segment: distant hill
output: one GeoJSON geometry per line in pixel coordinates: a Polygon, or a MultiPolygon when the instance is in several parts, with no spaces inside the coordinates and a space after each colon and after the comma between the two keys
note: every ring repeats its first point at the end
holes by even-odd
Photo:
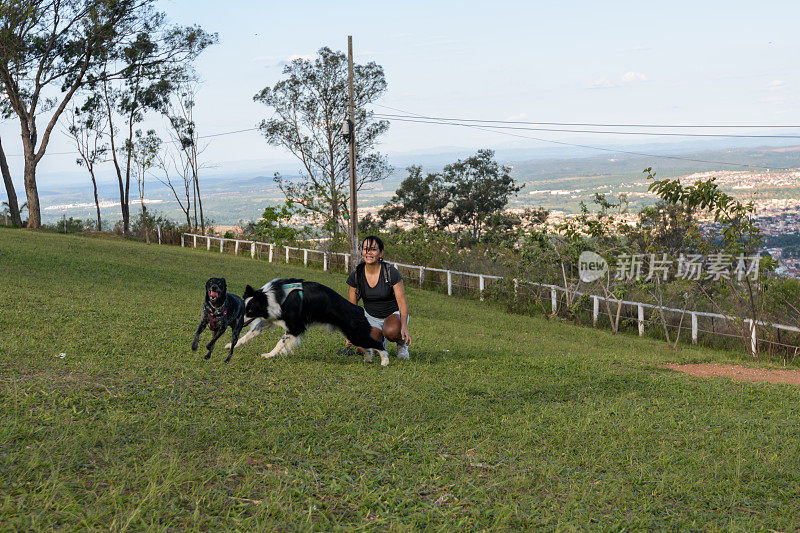
{"type": "MultiPolygon", "coordinates": [[[[538,149],[503,149],[497,151],[497,160],[512,167],[515,179],[528,185],[514,202],[514,206],[539,205],[527,194],[534,189],[580,189],[602,191],[641,180],[643,168],[652,167],[660,177],[671,177],[709,170],[747,170],[747,165],[755,165],[750,170],[768,167],[775,169],[800,167],[800,146],[745,147],[664,153],[665,147],[676,145],[655,144],[632,148],[622,146],[619,150],[654,154],[649,156],[610,152],[601,156],[596,155],[579,157],[546,158],[542,155],[559,152],[558,148],[538,149]]],[[[205,213],[218,224],[234,224],[241,220],[252,220],[259,217],[265,206],[282,201],[282,197],[269,170],[263,173],[243,172],[204,177],[201,184],[205,213]]],[[[455,148],[451,150],[419,154],[400,154],[390,160],[397,171],[384,182],[374,184],[359,194],[360,205],[365,207],[381,205],[390,198],[407,173],[405,167],[412,164],[421,164],[425,171],[439,171],[446,164],[475,153],[455,148]]],[[[43,221],[51,222],[65,215],[77,218],[94,218],[94,207],[90,182],[87,177],[86,184],[65,186],[45,185],[40,187],[43,221]]],[[[170,190],[154,179],[147,185],[146,197],[153,201],[152,209],[176,220],[182,216],[170,190]]],[[[118,205],[112,205],[120,199],[117,182],[99,183],[99,195],[108,205],[101,210],[109,222],[120,218],[118,205]]],[[[564,202],[547,204],[550,208],[575,209],[578,202],[564,202]]]]}

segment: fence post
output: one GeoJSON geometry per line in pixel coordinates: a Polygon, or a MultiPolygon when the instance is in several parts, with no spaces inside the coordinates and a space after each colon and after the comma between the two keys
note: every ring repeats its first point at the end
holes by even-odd
{"type": "Polygon", "coordinates": [[[181,234],[181,247],[185,247],[185,235],[183,234],[181,234]]]}
{"type": "Polygon", "coordinates": [[[518,279],[514,278],[513,280],[514,286],[514,300],[516,301],[518,297],[518,279]]]}
{"type": "Polygon", "coordinates": [[[323,252],[323,271],[327,271],[327,253],[323,252]]]}
{"type": "Polygon", "coordinates": [[[641,338],[644,334],[644,307],[641,305],[637,305],[638,315],[638,329],[639,335],[641,338]]]}
{"type": "Polygon", "coordinates": [[[348,272],[349,272],[349,254],[344,254],[345,264],[345,271],[348,272]]]}
{"type": "Polygon", "coordinates": [[[483,293],[484,289],[484,279],[483,275],[479,275],[479,285],[480,297],[480,301],[483,301],[484,299],[483,293]]]}
{"type": "Polygon", "coordinates": [[[698,341],[698,321],[696,313],[691,313],[692,333],[692,343],[696,345],[698,341]]]}
{"type": "Polygon", "coordinates": [[[234,254],[235,256],[238,255],[239,244],[239,240],[236,240],[235,243],[235,247],[234,254]]]}
{"type": "Polygon", "coordinates": [[[206,237],[207,241],[207,250],[210,251],[211,237],[209,236],[206,237]]]}
{"type": "Polygon", "coordinates": [[[162,243],[162,239],[161,226],[159,225],[157,226],[158,234],[158,242],[160,246],[162,243]]]}
{"type": "Polygon", "coordinates": [[[553,315],[557,314],[558,307],[557,292],[555,288],[551,288],[551,311],[553,315]]]}
{"type": "Polygon", "coordinates": [[[592,296],[593,302],[593,326],[597,326],[598,319],[599,315],[599,298],[596,296],[592,296]]]}
{"type": "Polygon", "coordinates": [[[197,236],[195,235],[193,235],[193,247],[196,248],[197,248],[197,236]]]}
{"type": "Polygon", "coordinates": [[[271,263],[273,262],[273,248],[274,246],[271,242],[269,245],[269,249],[268,262],[271,263]]]}
{"type": "Polygon", "coordinates": [[[424,279],[424,268],[425,267],[421,266],[419,268],[419,287],[421,288],[423,287],[424,279]]]}
{"type": "Polygon", "coordinates": [[[452,272],[448,270],[447,273],[447,277],[448,295],[451,296],[452,294],[452,272]]]}
{"type": "Polygon", "coordinates": [[[255,258],[255,241],[251,241],[251,258],[255,258]]]}
{"type": "Polygon", "coordinates": [[[285,258],[287,265],[289,262],[289,251],[290,253],[289,247],[285,247],[285,258]]]}
{"type": "Polygon", "coordinates": [[[754,357],[757,353],[757,332],[756,325],[755,321],[751,319],[746,319],[749,323],[750,327],[750,352],[754,357]]]}
{"type": "Polygon", "coordinates": [[[308,256],[308,250],[306,249],[304,249],[304,266],[307,266],[308,256]]]}
{"type": "Polygon", "coordinates": [[[222,253],[223,252],[224,242],[225,239],[224,238],[220,238],[220,253],[222,253]]]}

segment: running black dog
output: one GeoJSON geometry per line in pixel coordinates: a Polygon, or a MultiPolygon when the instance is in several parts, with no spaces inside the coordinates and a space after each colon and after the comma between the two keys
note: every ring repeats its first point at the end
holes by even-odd
{"type": "Polygon", "coordinates": [[[213,334],[211,341],[205,347],[209,350],[204,359],[209,359],[214,348],[216,342],[230,325],[232,331],[232,341],[229,354],[225,360],[226,364],[231,360],[232,354],[244,324],[245,305],[242,299],[236,295],[227,294],[226,280],[222,278],[211,278],[207,281],[205,300],[201,316],[201,321],[194,338],[191,348],[195,352],[198,347],[200,334],[207,325],[213,334]]]}
{"type": "MultiPolygon", "coordinates": [[[[278,325],[284,329],[285,333],[271,352],[261,355],[266,358],[290,352],[299,342],[308,327],[318,325],[341,331],[352,344],[365,350],[364,362],[370,362],[374,352],[381,356],[381,366],[389,365],[389,359],[383,343],[376,340],[371,336],[372,328],[366,318],[363,309],[351,303],[329,287],[318,283],[291,278],[292,279],[274,279],[258,290],[247,285],[244,295],[245,301],[245,323],[258,319],[237,344],[242,345],[273,325],[278,325]]],[[[237,345],[235,339],[231,346],[237,345]]]]}

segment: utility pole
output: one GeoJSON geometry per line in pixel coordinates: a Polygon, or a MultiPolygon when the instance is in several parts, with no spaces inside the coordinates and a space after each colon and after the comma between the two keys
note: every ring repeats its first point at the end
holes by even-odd
{"type": "Polygon", "coordinates": [[[353,55],[352,36],[348,36],[348,74],[349,96],[348,114],[349,124],[349,159],[350,181],[350,234],[353,265],[357,265],[359,261],[358,223],[356,189],[355,143],[354,102],[353,75],[353,55]]]}

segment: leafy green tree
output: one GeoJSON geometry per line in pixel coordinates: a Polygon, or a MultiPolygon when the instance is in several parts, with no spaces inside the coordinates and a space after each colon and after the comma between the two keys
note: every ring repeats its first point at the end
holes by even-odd
{"type": "Polygon", "coordinates": [[[141,208],[141,219],[144,225],[144,231],[147,244],[150,244],[147,210],[145,203],[145,186],[147,173],[154,164],[161,146],[161,140],[153,129],[151,129],[144,133],[140,130],[136,130],[133,142],[134,145],[130,151],[133,155],[132,172],[137,182],[141,208]]]}
{"type": "Polygon", "coordinates": [[[631,247],[644,252],[665,252],[675,256],[681,253],[696,252],[696,244],[700,229],[700,225],[693,211],[687,207],[661,200],[654,205],[644,208],[639,211],[639,221],[636,227],[626,231],[631,247]]]}
{"type": "Polygon", "coordinates": [[[402,181],[393,198],[380,210],[379,215],[384,221],[395,220],[406,220],[419,224],[427,224],[430,219],[435,227],[444,228],[449,224],[450,218],[446,209],[450,201],[450,191],[445,185],[441,174],[435,173],[429,173],[423,177],[421,165],[407,167],[408,177],[402,181]]]}
{"type": "Polygon", "coordinates": [[[524,237],[531,232],[541,232],[550,212],[542,208],[534,209],[528,208],[520,213],[514,213],[503,211],[499,211],[490,215],[485,224],[486,228],[482,237],[482,241],[491,244],[501,245],[511,249],[518,247],[523,241],[524,237]]]}
{"type": "Polygon", "coordinates": [[[378,235],[385,232],[387,228],[382,219],[373,216],[372,213],[367,213],[359,222],[358,226],[360,242],[362,242],[367,236],[374,235],[378,235]]]}
{"type": "MultiPolygon", "coordinates": [[[[656,180],[652,168],[643,171],[652,182],[648,189],[654,192],[665,202],[689,213],[707,212],[713,217],[714,223],[718,225],[719,231],[697,233],[697,245],[701,252],[726,255],[732,263],[737,257],[754,256],[763,244],[763,236],[755,221],[755,206],[753,202],[743,203],[721,190],[713,177],[706,180],[699,180],[690,185],[683,185],[679,179],[656,180]]],[[[761,320],[764,314],[765,296],[765,285],[759,278],[751,279],[750,274],[742,277],[732,275],[721,278],[720,299],[706,292],[709,300],[723,313],[738,316],[746,316],[750,324],[738,323],[742,337],[750,355],[757,356],[750,342],[751,328],[761,320]],[[733,309],[722,307],[727,301],[733,309]]],[[[760,271],[774,269],[774,262],[768,257],[762,257],[758,259],[760,271]]],[[[699,289],[707,291],[701,282],[699,289]]]]}
{"type": "MultiPolygon", "coordinates": [[[[53,130],[72,99],[82,89],[179,65],[193,56],[208,43],[208,35],[197,27],[168,28],[164,15],[154,10],[155,0],[6,0],[0,4],[0,82],[14,115],[19,119],[24,155],[24,180],[29,208],[29,227],[38,228],[42,224],[36,178],[37,165],[45,155],[53,130]],[[41,132],[37,129],[40,119],[46,124],[41,132]]],[[[127,198],[123,191],[123,204],[127,206],[127,198]]]]}
{"type": "Polygon", "coordinates": [[[475,239],[479,239],[486,223],[491,215],[500,211],[507,205],[510,198],[522,189],[510,175],[511,168],[499,165],[494,158],[494,150],[479,150],[476,155],[443,167],[443,180],[449,187],[451,198],[450,211],[454,222],[468,228],[475,239]]]}
{"type": "MultiPolygon", "coordinates": [[[[299,160],[302,166],[302,175],[296,179],[275,174],[275,180],[287,200],[304,208],[321,221],[332,232],[335,242],[346,228],[349,217],[349,148],[341,133],[342,125],[347,117],[348,81],[346,54],[323,47],[314,60],[296,59],[283,69],[284,78],[271,87],[266,87],[254,96],[254,100],[268,106],[273,112],[272,118],[262,121],[259,126],[269,145],[285,148],[299,160]]],[[[366,185],[384,179],[392,171],[383,156],[374,151],[379,138],[389,127],[388,121],[376,120],[366,106],[380,97],[387,90],[383,68],[372,61],[364,65],[354,65],[355,142],[358,191],[366,185]]]]}
{"type": "Polygon", "coordinates": [[[276,206],[270,206],[266,207],[260,219],[256,223],[251,223],[246,232],[255,237],[271,243],[295,243],[303,233],[303,230],[291,224],[291,219],[297,215],[301,214],[302,210],[287,200],[284,204],[276,206]]]}

